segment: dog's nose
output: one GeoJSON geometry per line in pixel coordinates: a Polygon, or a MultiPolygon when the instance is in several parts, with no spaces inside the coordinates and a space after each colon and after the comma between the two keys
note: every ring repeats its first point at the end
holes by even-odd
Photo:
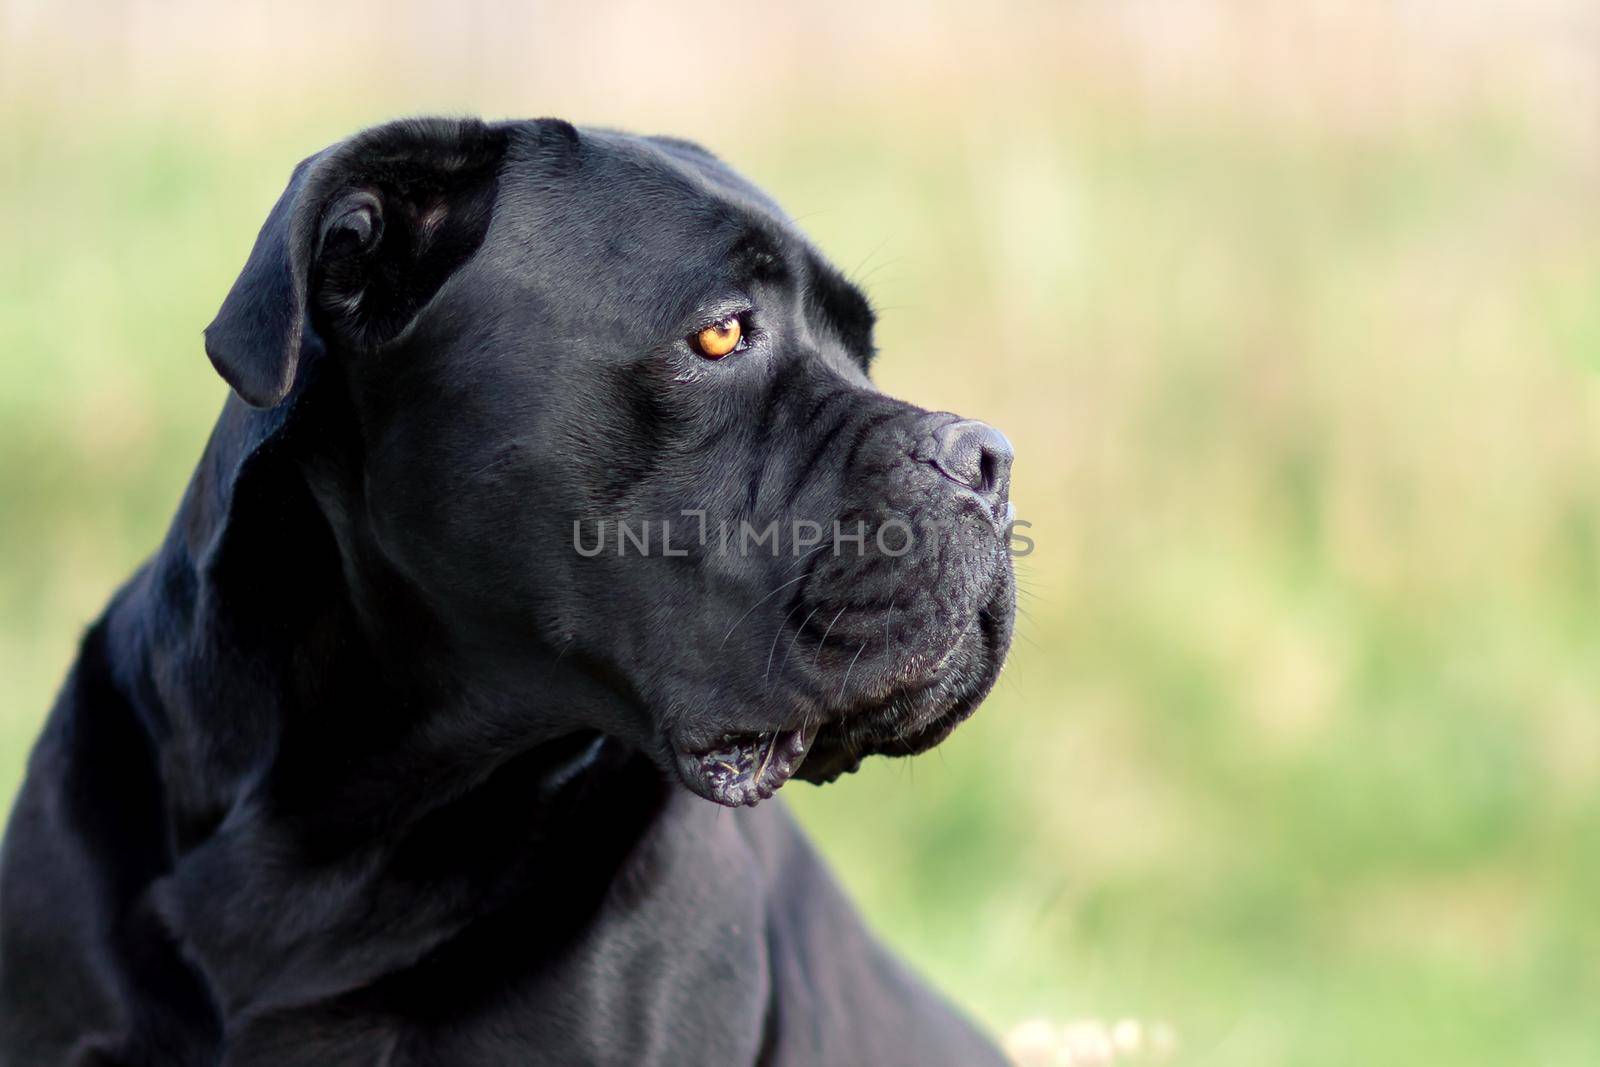
{"type": "Polygon", "coordinates": [[[977,420],[961,420],[940,426],[932,435],[930,462],[948,478],[975,491],[997,507],[1007,503],[1013,450],[1009,440],[996,428],[977,420]]]}

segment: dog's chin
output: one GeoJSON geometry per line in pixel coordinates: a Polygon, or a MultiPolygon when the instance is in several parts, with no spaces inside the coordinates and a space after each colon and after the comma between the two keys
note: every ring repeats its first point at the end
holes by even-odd
{"type": "Polygon", "coordinates": [[[707,746],[673,745],[673,761],[679,777],[692,793],[729,807],[752,806],[772,796],[790,777],[820,785],[857,770],[866,756],[911,756],[932,749],[973,713],[997,680],[1010,642],[1013,609],[1010,582],[1003,582],[973,624],[957,638],[927,677],[887,695],[871,705],[843,710],[821,725],[741,734],[725,734],[707,746]]]}
{"type": "Polygon", "coordinates": [[[968,631],[953,648],[932,679],[919,686],[899,692],[875,708],[855,713],[828,723],[813,739],[805,762],[794,776],[813,784],[825,784],[857,770],[868,756],[914,756],[935,747],[972,715],[998,678],[1009,643],[1011,621],[1008,605],[1004,619],[989,616],[1001,609],[991,604],[982,623],[968,631]]]}

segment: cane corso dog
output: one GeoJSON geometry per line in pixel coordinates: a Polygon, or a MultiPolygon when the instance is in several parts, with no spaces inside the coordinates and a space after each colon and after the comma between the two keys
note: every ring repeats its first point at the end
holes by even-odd
{"type": "Polygon", "coordinates": [[[989,425],[891,400],[872,385],[873,311],[762,191],[696,144],[542,121],[428,119],[381,125],[299,164],[204,337],[207,356],[232,389],[164,542],[91,627],[35,749],[5,837],[0,890],[0,1061],[8,1067],[250,1065],[977,1065],[1001,1062],[988,1040],[872,938],[773,793],[791,777],[826,783],[873,754],[912,755],[940,742],[990,690],[1012,636],[1010,445],[989,425]]]}

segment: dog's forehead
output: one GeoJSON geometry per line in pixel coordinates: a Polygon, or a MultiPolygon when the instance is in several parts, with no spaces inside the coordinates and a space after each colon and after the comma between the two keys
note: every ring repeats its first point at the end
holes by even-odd
{"type": "Polygon", "coordinates": [[[770,195],[712,153],[696,143],[671,137],[628,137],[624,135],[622,150],[665,157],[674,166],[690,174],[713,193],[787,228],[790,224],[787,214],[770,195]]]}
{"type": "Polygon", "coordinates": [[[753,241],[775,255],[806,255],[810,245],[773,198],[705,149],[684,140],[559,125],[557,134],[537,122],[524,131],[502,172],[501,206],[530,227],[569,242],[564,247],[589,253],[626,251],[642,259],[655,254],[677,259],[699,248],[718,254],[753,241]]]}
{"type": "Polygon", "coordinates": [[[755,215],[783,227],[789,227],[788,216],[772,197],[706,148],[694,142],[676,137],[639,135],[621,131],[586,128],[578,132],[580,151],[588,158],[602,160],[642,181],[676,185],[692,199],[699,199],[755,215]]]}

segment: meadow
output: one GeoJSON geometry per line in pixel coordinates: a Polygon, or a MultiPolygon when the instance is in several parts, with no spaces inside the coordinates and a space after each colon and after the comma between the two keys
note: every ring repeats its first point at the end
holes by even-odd
{"type": "Polygon", "coordinates": [[[618,5],[601,28],[542,7],[511,16],[418,2],[415,18],[480,20],[450,31],[374,29],[353,61],[338,44],[260,45],[312,4],[247,17],[180,5],[198,25],[159,33],[146,6],[76,34],[69,5],[11,5],[0,23],[0,765],[0,797],[9,796],[81,629],[162,534],[225,393],[199,340],[294,161],[367,122],[414,111],[544,114],[696,137],[770,190],[880,307],[878,381],[893,394],[993,421],[1017,446],[1013,496],[1037,549],[1019,562],[1022,617],[1007,673],[980,714],[933,754],[872,765],[832,787],[784,790],[879,930],[997,1031],[1031,1016],[1169,1019],[1191,1065],[1591,1065],[1600,1061],[1600,161],[1600,84],[1575,56],[1600,45],[1600,29],[1574,4],[1466,5],[1426,26],[1398,15],[1265,14],[1251,5],[1194,4],[1188,21],[1120,14],[1118,5],[1020,6],[993,20],[942,6],[899,19],[840,8],[748,16],[725,63],[700,71],[707,41],[639,5],[618,5]],[[237,30],[239,55],[209,53],[203,27],[237,30]],[[798,57],[832,48],[826,72],[798,57]]]}

